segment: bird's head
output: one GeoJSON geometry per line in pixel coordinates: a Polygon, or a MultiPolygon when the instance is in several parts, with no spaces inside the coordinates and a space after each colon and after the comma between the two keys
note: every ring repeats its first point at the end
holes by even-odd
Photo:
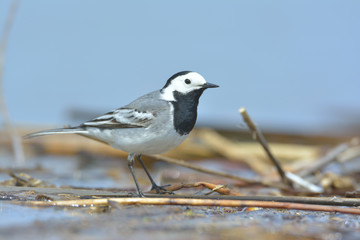
{"type": "Polygon", "coordinates": [[[219,86],[214,84],[209,83],[198,73],[190,71],[183,71],[177,73],[170,77],[165,85],[161,90],[161,94],[163,99],[169,101],[177,101],[174,97],[174,92],[184,95],[194,91],[199,91],[202,93],[205,89],[210,88],[215,88],[219,86]]]}

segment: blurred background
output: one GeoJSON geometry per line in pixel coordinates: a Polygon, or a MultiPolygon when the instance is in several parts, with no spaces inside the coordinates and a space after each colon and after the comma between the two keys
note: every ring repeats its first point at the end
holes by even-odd
{"type": "MultiPolygon", "coordinates": [[[[360,132],[360,13],[360,1],[331,1],[327,0],[311,1],[155,1],[34,0],[21,2],[14,21],[6,51],[4,79],[4,91],[11,119],[18,125],[52,125],[57,127],[75,124],[124,105],[141,95],[153,90],[160,89],[171,75],[181,70],[192,70],[201,73],[209,82],[218,84],[221,88],[208,90],[200,100],[198,126],[213,126],[224,128],[236,129],[242,121],[238,111],[239,107],[246,107],[253,119],[265,130],[309,134],[355,134],[360,132]]],[[[0,5],[0,27],[2,31],[11,0],[1,0],[0,5]]]]}

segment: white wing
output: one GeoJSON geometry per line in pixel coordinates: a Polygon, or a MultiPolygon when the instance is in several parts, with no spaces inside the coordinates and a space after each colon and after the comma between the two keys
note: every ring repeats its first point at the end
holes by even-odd
{"type": "Polygon", "coordinates": [[[99,117],[87,122],[83,123],[80,127],[88,127],[109,128],[138,128],[147,127],[155,117],[153,113],[145,111],[140,111],[136,109],[130,108],[120,108],[105,114],[99,117]]]}

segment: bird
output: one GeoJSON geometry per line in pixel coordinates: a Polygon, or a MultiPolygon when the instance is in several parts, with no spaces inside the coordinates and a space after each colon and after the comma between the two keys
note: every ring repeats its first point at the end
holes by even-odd
{"type": "Polygon", "coordinates": [[[162,186],[157,185],[151,176],[141,158],[142,155],[155,154],[160,154],[168,151],[174,148],[184,141],[194,127],[197,117],[197,110],[200,96],[206,89],[219,87],[218,85],[207,82],[201,74],[191,71],[181,71],[171,76],[160,90],[153,91],[138,98],[130,103],[77,126],[46,130],[25,135],[25,139],[41,136],[57,134],[77,134],[109,144],[114,148],[128,152],[127,163],[136,186],[138,197],[145,197],[137,180],[133,166],[136,157],[144,169],[156,193],[171,193],[162,186]]]}

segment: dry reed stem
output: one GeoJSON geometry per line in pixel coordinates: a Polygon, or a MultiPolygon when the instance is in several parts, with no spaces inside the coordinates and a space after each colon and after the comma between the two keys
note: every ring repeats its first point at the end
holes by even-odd
{"type": "MultiPolygon", "coordinates": [[[[190,142],[196,142],[200,145],[204,145],[218,154],[225,157],[230,160],[246,162],[247,164],[251,165],[254,157],[259,160],[262,161],[268,157],[262,148],[258,143],[251,142],[247,142],[233,141],[212,129],[202,129],[194,132],[193,137],[195,139],[190,142]]],[[[313,146],[296,144],[282,143],[269,143],[269,146],[274,154],[283,162],[285,161],[290,162],[301,159],[311,159],[319,157],[321,151],[319,146],[313,146]]]]}
{"type": "Polygon", "coordinates": [[[352,214],[360,214],[360,208],[350,208],[346,207],[330,206],[307,204],[284,202],[263,201],[241,200],[198,199],[180,198],[137,198],[114,198],[92,199],[79,200],[49,201],[29,201],[25,202],[15,201],[12,202],[30,206],[43,207],[51,206],[66,207],[81,207],[104,206],[108,206],[116,204],[123,205],[175,205],[198,206],[207,206],[230,207],[253,207],[270,208],[287,209],[306,210],[317,211],[336,212],[352,214]]]}
{"type": "Polygon", "coordinates": [[[2,117],[4,127],[11,140],[14,155],[15,163],[19,166],[24,165],[25,159],[23,149],[21,142],[21,139],[11,121],[7,108],[5,99],[3,86],[4,82],[4,75],[5,53],[7,44],[10,34],[11,29],[15,18],[18,7],[20,3],[20,0],[13,0],[10,7],[5,23],[1,37],[0,42],[0,113],[2,117]]]}
{"type": "Polygon", "coordinates": [[[208,129],[205,131],[198,132],[197,137],[207,145],[211,149],[220,155],[227,159],[235,161],[240,161],[245,163],[253,170],[259,174],[264,176],[264,175],[268,174],[269,170],[269,165],[260,158],[256,157],[254,154],[249,156],[245,156],[240,154],[238,150],[242,148],[238,144],[233,142],[217,133],[217,132],[213,130],[208,129]]]}

